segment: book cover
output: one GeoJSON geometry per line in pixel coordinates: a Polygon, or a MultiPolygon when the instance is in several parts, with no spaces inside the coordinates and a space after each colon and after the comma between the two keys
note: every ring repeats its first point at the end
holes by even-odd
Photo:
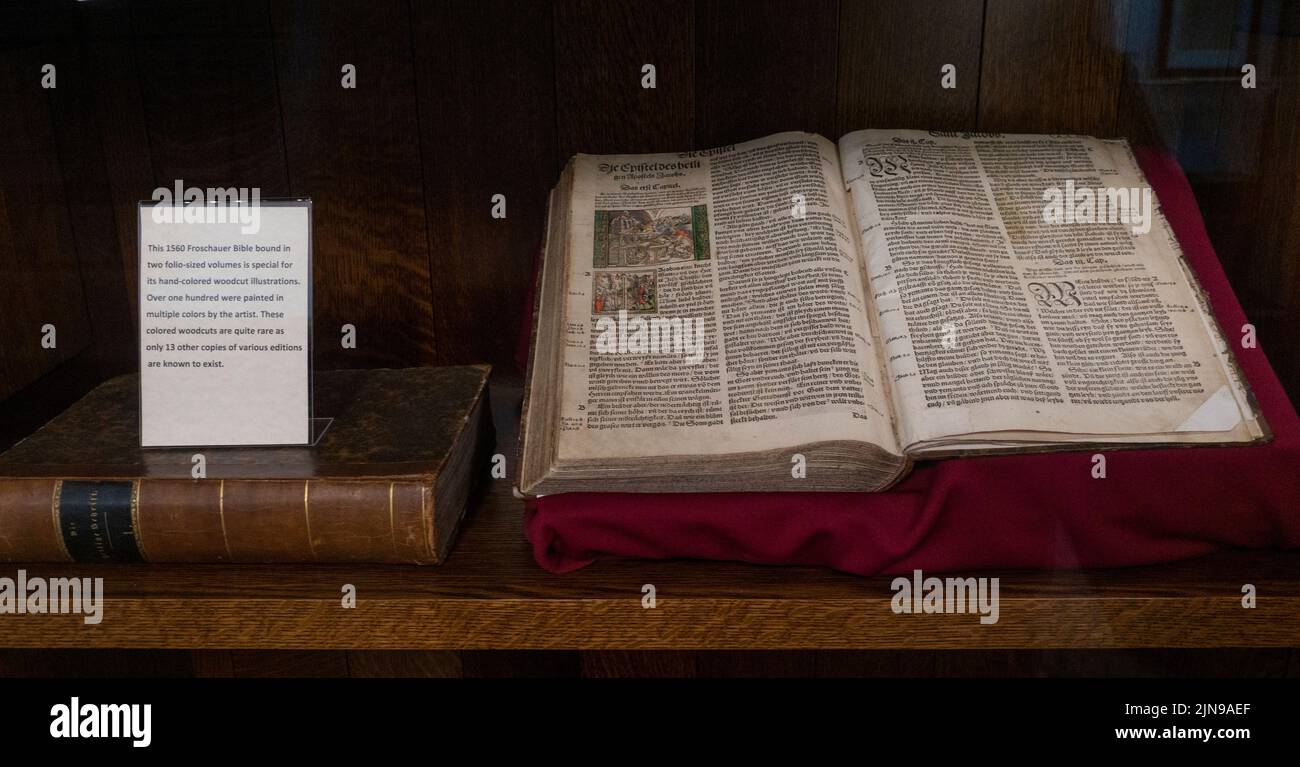
{"type": "Polygon", "coordinates": [[[150,449],[139,447],[138,376],[129,374],[107,381],[0,458],[0,560],[99,562],[358,562],[436,564],[445,560],[473,487],[473,465],[494,442],[486,389],[489,366],[336,371],[319,373],[315,383],[316,415],[333,420],[314,445],[293,447],[150,449]],[[204,477],[194,478],[194,455],[203,454],[204,477]]]}

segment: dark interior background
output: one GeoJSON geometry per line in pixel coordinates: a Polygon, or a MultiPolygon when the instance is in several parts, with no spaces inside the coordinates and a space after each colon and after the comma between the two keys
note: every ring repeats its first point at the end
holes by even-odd
{"type": "MultiPolygon", "coordinates": [[[[836,137],[863,127],[1074,133],[1125,137],[1175,152],[1194,185],[1212,240],[1270,358],[1294,401],[1300,391],[1300,4],[1275,0],[709,0],[512,2],[508,0],[106,0],[39,2],[5,0],[0,6],[0,449],[9,446],[105,378],[135,369],[135,202],[182,178],[186,185],[260,187],[262,196],[311,196],[315,202],[315,323],[318,369],[488,361],[509,373],[549,188],[574,152],[681,151],[801,128],[836,137]],[[344,322],[358,327],[359,348],[343,351],[335,341],[344,322]],[[41,349],[40,327],[57,325],[58,348],[41,349]],[[492,194],[509,200],[506,220],[489,217],[492,194]],[[957,89],[939,88],[944,63],[957,66],[957,89]],[[656,65],[658,88],[640,88],[641,66],[656,65]],[[356,65],[357,89],[340,88],[342,65],[356,65]],[[1257,67],[1257,89],[1239,87],[1244,63],[1257,67]],[[57,67],[57,89],[41,89],[41,67],[57,67]]],[[[1178,674],[1296,675],[1300,662],[1295,651],[759,653],[661,653],[103,652],[0,651],[0,675],[589,675],[899,674],[904,675],[1178,674]]]]}
{"type": "Polygon", "coordinates": [[[1300,4],[1278,0],[710,0],[513,2],[506,0],[113,0],[18,2],[0,5],[0,264],[5,284],[0,322],[0,448],[12,443],[102,379],[135,368],[135,202],[182,178],[186,185],[260,187],[262,196],[311,196],[315,203],[315,322],[318,369],[488,361],[509,372],[549,188],[574,152],[680,151],[800,128],[836,137],[862,127],[1085,133],[1163,145],[1178,155],[1193,182],[1213,241],[1264,347],[1294,399],[1300,388],[1300,112],[1300,4]],[[359,348],[345,351],[335,341],[344,322],[357,326],[359,348]],[[57,325],[58,349],[41,349],[40,326],[57,325]],[[491,195],[507,195],[508,218],[489,217],[491,195]],[[939,88],[942,65],[957,66],[957,89],[939,88]],[[1256,65],[1258,88],[1239,87],[1243,63],[1256,65]],[[656,65],[658,88],[640,88],[641,66],[656,65]],[[56,65],[57,89],[40,88],[42,65],[56,65]],[[356,65],[357,89],[340,88],[342,65],[356,65]]]}

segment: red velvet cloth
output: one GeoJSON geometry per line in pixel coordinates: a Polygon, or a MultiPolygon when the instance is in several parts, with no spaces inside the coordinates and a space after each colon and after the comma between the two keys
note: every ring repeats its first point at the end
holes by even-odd
{"type": "Polygon", "coordinates": [[[1107,478],[1092,479],[1091,452],[965,458],[921,463],[895,488],[883,493],[567,494],[547,496],[527,504],[525,528],[540,566],[554,572],[572,571],[605,557],[691,558],[773,564],[821,565],[856,574],[1008,568],[1065,568],[1137,565],[1191,557],[1225,547],[1300,548],[1300,421],[1261,349],[1241,349],[1236,340],[1246,319],[1211,246],[1190,187],[1175,161],[1166,154],[1138,149],[1138,159],[1205,290],[1273,430],[1274,440],[1265,446],[1126,450],[1107,453],[1107,478]]]}

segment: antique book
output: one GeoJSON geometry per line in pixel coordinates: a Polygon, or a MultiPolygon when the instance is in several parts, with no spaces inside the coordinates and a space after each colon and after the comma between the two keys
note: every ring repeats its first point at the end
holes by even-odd
{"type": "Polygon", "coordinates": [[[573,157],[551,194],[543,258],[538,278],[522,435],[520,489],[527,496],[564,492],[853,491],[883,490],[907,473],[913,460],[981,453],[1261,442],[1270,434],[1229,347],[1242,328],[1224,337],[1126,141],[1073,136],[863,130],[832,142],[816,134],[786,133],[715,149],[671,154],[573,157]]]}
{"type": "Polygon", "coordinates": [[[458,367],[333,371],[315,375],[315,414],[329,422],[313,446],[167,449],[139,448],[139,376],[121,376],[103,384],[0,457],[0,561],[153,562],[356,562],[438,564],[447,556],[493,434],[487,399],[488,365],[458,367]],[[195,454],[201,454],[205,477],[195,479],[195,454]]]}

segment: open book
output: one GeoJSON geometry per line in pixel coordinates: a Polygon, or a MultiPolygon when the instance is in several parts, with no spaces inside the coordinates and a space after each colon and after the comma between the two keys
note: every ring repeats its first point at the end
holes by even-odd
{"type": "Polygon", "coordinates": [[[1126,142],[1083,137],[867,130],[847,134],[837,145],[816,134],[788,133],[705,151],[633,156],[575,156],[551,196],[525,403],[520,491],[532,495],[578,491],[671,492],[885,489],[907,472],[912,459],[980,453],[1265,441],[1269,431],[1171,231],[1126,142]]]}

